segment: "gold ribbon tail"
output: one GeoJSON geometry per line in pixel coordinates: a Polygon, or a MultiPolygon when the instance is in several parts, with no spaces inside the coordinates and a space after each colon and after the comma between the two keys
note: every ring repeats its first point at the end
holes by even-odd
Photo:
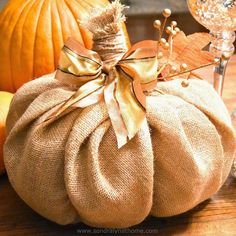
{"type": "Polygon", "coordinates": [[[128,139],[128,133],[121,115],[119,105],[114,95],[115,95],[115,93],[117,85],[117,79],[113,79],[110,74],[108,77],[108,80],[104,90],[104,97],[108,112],[117,140],[118,148],[120,148],[127,143],[128,139]]]}

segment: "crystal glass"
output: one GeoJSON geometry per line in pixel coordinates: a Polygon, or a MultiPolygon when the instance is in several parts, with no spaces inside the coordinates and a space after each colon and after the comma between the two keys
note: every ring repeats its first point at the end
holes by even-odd
{"type": "Polygon", "coordinates": [[[219,65],[215,69],[214,87],[219,92],[217,93],[222,94],[224,78],[225,71],[229,57],[234,53],[234,47],[233,43],[235,39],[236,21],[236,0],[188,0],[188,5],[191,13],[195,19],[209,30],[212,37],[212,42],[210,46],[210,50],[217,58],[221,58],[223,55],[227,55],[225,59],[224,56],[219,65]]]}
{"type": "MultiPolygon", "coordinates": [[[[210,32],[212,37],[211,41],[210,50],[215,56],[215,57],[220,59],[220,63],[215,66],[214,77],[214,86],[217,92],[222,95],[225,73],[228,61],[230,57],[234,52],[235,49],[233,44],[235,40],[236,20],[236,0],[187,0],[189,9],[194,18],[201,24],[211,31],[210,32]]],[[[232,168],[232,173],[236,178],[236,158],[232,168]]],[[[232,119],[236,129],[236,109],[232,115],[232,119]]]]}

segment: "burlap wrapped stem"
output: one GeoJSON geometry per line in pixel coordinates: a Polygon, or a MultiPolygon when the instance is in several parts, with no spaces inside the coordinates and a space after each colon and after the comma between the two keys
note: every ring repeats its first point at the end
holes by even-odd
{"type": "MultiPolygon", "coordinates": [[[[140,223],[149,215],[158,216],[171,216],[187,211],[208,198],[221,187],[228,175],[232,164],[235,141],[232,127],[229,115],[221,99],[207,82],[191,79],[188,88],[181,87],[181,80],[157,83],[157,87],[148,93],[146,100],[147,105],[146,117],[138,133],[126,144],[118,150],[116,136],[108,113],[106,104],[102,101],[96,104],[83,108],[78,108],[65,114],[52,122],[42,124],[55,109],[57,105],[71,97],[76,90],[54,79],[55,74],[51,74],[33,81],[23,86],[16,94],[11,105],[7,121],[8,136],[4,151],[6,168],[11,184],[19,195],[27,204],[44,217],[60,224],[68,224],[75,223],[80,220],[91,226],[99,227],[120,228],[127,227],[140,223]]],[[[103,61],[107,61],[113,49],[106,50],[102,46],[99,50],[102,55],[105,50],[107,55],[103,61]]],[[[123,50],[117,50],[122,56],[123,50]]],[[[115,56],[111,61],[118,61],[115,56]]]]}

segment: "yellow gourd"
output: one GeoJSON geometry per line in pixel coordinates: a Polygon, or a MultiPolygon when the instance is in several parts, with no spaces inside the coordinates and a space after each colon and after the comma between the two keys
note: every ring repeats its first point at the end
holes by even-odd
{"type": "Polygon", "coordinates": [[[3,173],[5,168],[4,169],[3,154],[3,147],[5,140],[6,134],[5,129],[5,125],[6,119],[8,112],[11,100],[12,100],[13,94],[6,92],[0,91],[0,174],[2,174],[3,173]]]}

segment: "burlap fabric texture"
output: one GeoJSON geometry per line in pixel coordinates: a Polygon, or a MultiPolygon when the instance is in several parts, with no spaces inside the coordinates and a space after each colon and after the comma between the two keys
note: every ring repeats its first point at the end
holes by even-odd
{"type": "Polygon", "coordinates": [[[56,105],[69,98],[74,92],[67,87],[63,87],[60,82],[54,79],[54,73],[33,81],[23,86],[15,95],[11,105],[7,121],[8,136],[4,151],[5,164],[10,181],[15,190],[26,203],[41,215],[60,224],[68,224],[75,223],[80,220],[91,226],[102,227],[128,227],[142,222],[148,215],[157,216],[172,216],[186,211],[212,196],[222,185],[230,172],[235,144],[234,134],[229,115],[224,104],[211,85],[204,81],[191,80],[188,88],[182,88],[180,80],[158,83],[157,87],[158,91],[151,91],[147,97],[147,118],[138,134],[122,148],[118,149],[115,135],[108,116],[105,104],[101,103],[82,109],[76,109],[61,117],[49,125],[40,125],[47,115],[54,110],[56,105]]]}

